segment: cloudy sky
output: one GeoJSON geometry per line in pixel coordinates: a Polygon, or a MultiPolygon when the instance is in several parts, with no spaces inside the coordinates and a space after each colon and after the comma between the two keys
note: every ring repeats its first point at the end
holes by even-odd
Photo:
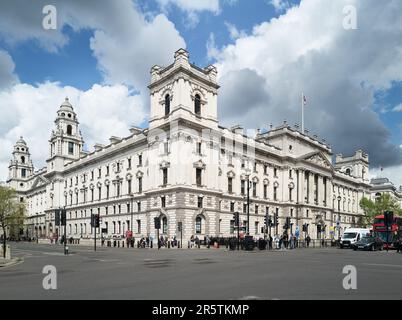
{"type": "Polygon", "coordinates": [[[67,95],[77,111],[87,150],[91,150],[95,142],[105,143],[111,135],[126,136],[130,125],[146,127],[149,110],[147,87],[151,65],[167,65],[172,62],[173,52],[182,46],[190,52],[192,62],[202,66],[214,63],[218,66],[220,84],[219,115],[223,125],[243,124],[247,128],[267,128],[270,124],[277,125],[286,120],[292,124],[301,122],[300,102],[302,91],[308,98],[306,113],[306,127],[331,143],[334,153],[350,154],[360,147],[370,154],[372,175],[377,176],[380,167],[384,168],[383,175],[389,176],[397,185],[402,183],[402,1],[398,0],[157,0],[86,0],[54,1],[5,0],[0,2],[0,181],[6,179],[12,147],[20,135],[24,136],[30,147],[36,169],[44,166],[48,151],[47,144],[58,107],[67,95]],[[42,11],[46,4],[53,4],[57,10],[57,30],[45,30],[41,24],[45,15],[42,11]]]}

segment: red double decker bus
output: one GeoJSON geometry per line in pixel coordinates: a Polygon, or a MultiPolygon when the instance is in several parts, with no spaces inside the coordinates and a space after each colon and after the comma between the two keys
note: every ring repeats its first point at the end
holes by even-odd
{"type": "Polygon", "coordinates": [[[384,244],[384,249],[395,249],[395,244],[397,240],[401,235],[402,231],[402,217],[398,216],[394,216],[394,220],[388,233],[385,225],[384,219],[384,215],[379,215],[374,218],[373,229],[374,234],[383,240],[384,244]]]}

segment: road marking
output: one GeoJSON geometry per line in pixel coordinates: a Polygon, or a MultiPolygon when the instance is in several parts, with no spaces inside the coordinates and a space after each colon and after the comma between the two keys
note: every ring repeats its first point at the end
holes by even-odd
{"type": "Polygon", "coordinates": [[[397,265],[383,264],[379,264],[367,263],[363,263],[363,265],[374,266],[389,267],[391,267],[402,268],[402,265],[397,265]]]}

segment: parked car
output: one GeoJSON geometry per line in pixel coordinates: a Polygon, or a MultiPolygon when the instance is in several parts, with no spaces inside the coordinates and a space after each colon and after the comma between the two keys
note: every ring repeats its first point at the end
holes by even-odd
{"type": "Polygon", "coordinates": [[[382,240],[378,237],[366,236],[368,237],[364,237],[360,240],[351,245],[352,249],[356,251],[357,250],[363,250],[372,251],[379,250],[383,250],[383,246],[384,244],[382,240]]]}

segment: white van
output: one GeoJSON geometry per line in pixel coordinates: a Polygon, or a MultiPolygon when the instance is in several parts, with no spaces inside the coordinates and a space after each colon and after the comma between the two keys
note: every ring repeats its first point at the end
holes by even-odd
{"type": "Polygon", "coordinates": [[[350,248],[352,244],[353,244],[360,240],[364,237],[370,234],[370,229],[362,228],[348,228],[350,229],[346,229],[340,241],[340,248],[350,248]]]}

